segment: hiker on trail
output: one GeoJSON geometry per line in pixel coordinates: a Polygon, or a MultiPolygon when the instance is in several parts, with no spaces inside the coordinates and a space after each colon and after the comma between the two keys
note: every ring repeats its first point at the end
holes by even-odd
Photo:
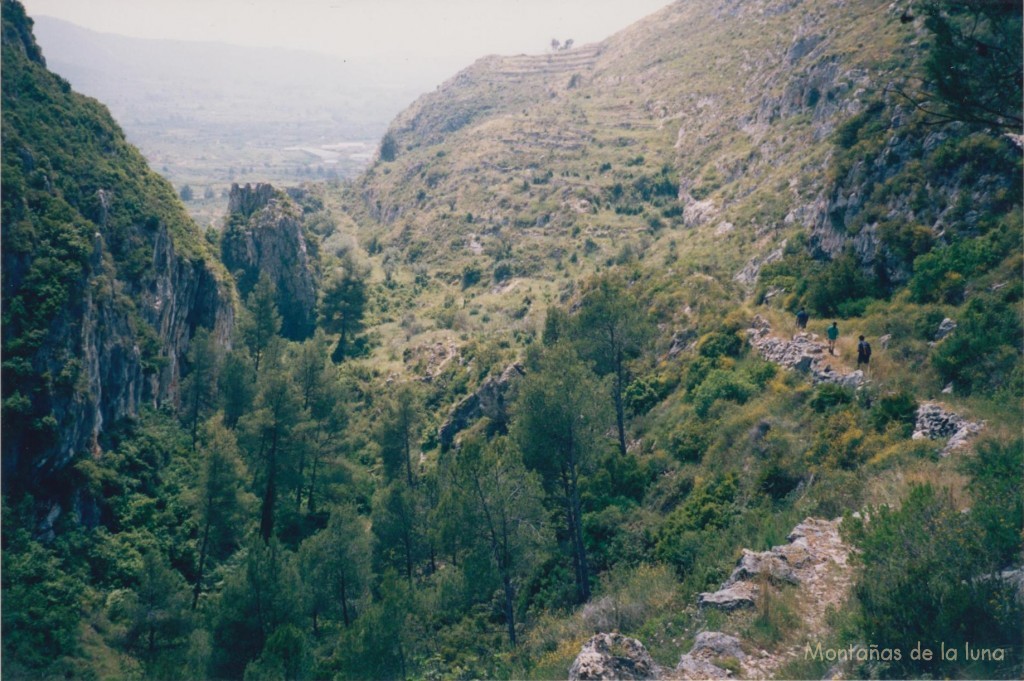
{"type": "Polygon", "coordinates": [[[805,329],[809,318],[809,315],[802,306],[796,315],[797,325],[799,329],[805,329]]]}
{"type": "Polygon", "coordinates": [[[871,347],[862,334],[859,338],[857,349],[857,363],[858,367],[863,364],[867,370],[871,354],[871,347]]]}
{"type": "Polygon", "coordinates": [[[832,326],[828,327],[827,331],[828,347],[828,351],[830,355],[834,355],[834,349],[839,333],[837,322],[833,320],[832,326]]]}

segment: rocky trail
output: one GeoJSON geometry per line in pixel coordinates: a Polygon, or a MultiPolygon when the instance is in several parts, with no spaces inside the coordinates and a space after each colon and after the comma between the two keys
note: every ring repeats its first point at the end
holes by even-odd
{"type": "Polygon", "coordinates": [[[764,359],[786,368],[808,374],[814,384],[826,382],[833,383],[855,389],[866,383],[867,379],[861,369],[849,372],[838,364],[838,357],[829,355],[826,344],[818,340],[818,335],[805,332],[798,333],[788,340],[772,335],[770,323],[760,315],[755,315],[750,327],[746,332],[749,342],[764,359]]]}
{"type": "MultiPolygon", "coordinates": [[[[749,342],[763,359],[788,369],[807,374],[813,383],[832,383],[856,390],[871,382],[860,370],[848,371],[837,363],[838,358],[828,354],[827,345],[819,341],[817,335],[805,332],[797,333],[789,340],[772,335],[770,323],[760,315],[755,315],[750,327],[746,332],[749,342]]],[[[971,437],[983,429],[984,423],[973,422],[933,400],[919,404],[912,439],[948,439],[940,453],[944,457],[951,452],[967,445],[971,437]]],[[[956,327],[948,318],[939,328],[939,338],[946,336],[956,327]]]]}
{"type": "Polygon", "coordinates": [[[761,552],[746,550],[727,581],[716,592],[699,594],[698,605],[703,609],[712,608],[728,612],[757,607],[763,598],[772,597],[763,591],[767,588],[795,588],[801,625],[799,640],[773,652],[756,648],[734,636],[715,631],[700,631],[691,650],[682,656],[676,667],[667,669],[656,664],[638,640],[616,634],[597,634],[586,643],[570,670],[569,679],[654,679],[675,680],[741,678],[768,679],[786,664],[804,654],[805,646],[823,641],[827,629],[826,619],[830,609],[838,608],[848,595],[852,584],[852,574],[848,561],[850,551],[839,535],[840,519],[831,520],[807,518],[788,535],[786,544],[761,552]]]}

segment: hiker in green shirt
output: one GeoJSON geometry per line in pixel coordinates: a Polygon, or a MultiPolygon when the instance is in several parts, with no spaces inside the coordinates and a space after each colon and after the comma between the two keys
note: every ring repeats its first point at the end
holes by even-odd
{"type": "Polygon", "coordinates": [[[833,321],[832,326],[827,328],[828,350],[830,355],[834,355],[835,344],[839,334],[839,330],[836,321],[833,321]]]}

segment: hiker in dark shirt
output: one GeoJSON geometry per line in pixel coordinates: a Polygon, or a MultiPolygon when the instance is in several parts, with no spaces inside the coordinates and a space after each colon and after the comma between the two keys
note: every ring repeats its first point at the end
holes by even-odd
{"type": "Polygon", "coordinates": [[[857,364],[859,368],[861,364],[865,365],[865,371],[868,367],[871,354],[871,347],[862,334],[859,338],[857,349],[857,364]]]}
{"type": "Polygon", "coordinates": [[[830,355],[834,355],[835,345],[839,334],[839,330],[836,321],[833,321],[832,326],[828,327],[827,331],[828,347],[828,351],[830,355]]]}
{"type": "Polygon", "coordinates": [[[809,315],[802,306],[796,315],[797,325],[799,329],[805,329],[809,318],[809,315]]]}

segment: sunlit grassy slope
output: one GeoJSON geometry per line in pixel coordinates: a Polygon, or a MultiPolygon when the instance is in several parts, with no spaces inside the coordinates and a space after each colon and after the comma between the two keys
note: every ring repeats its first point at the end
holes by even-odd
{"type": "Polygon", "coordinates": [[[548,303],[570,297],[574,281],[606,267],[642,261],[669,286],[697,273],[712,275],[720,285],[740,297],[746,290],[733,279],[749,262],[755,264],[792,234],[820,222],[826,200],[825,175],[834,128],[897,77],[903,77],[917,49],[915,31],[897,22],[885,3],[729,2],[702,0],[676,3],[600,43],[542,55],[483,58],[408,108],[391,125],[394,160],[382,160],[336,197],[336,207],[351,216],[349,228],[378,264],[387,259],[402,265],[397,280],[411,285],[406,301],[379,322],[407,320],[402,346],[418,334],[407,331],[452,326],[447,335],[535,330],[548,303]]]}

